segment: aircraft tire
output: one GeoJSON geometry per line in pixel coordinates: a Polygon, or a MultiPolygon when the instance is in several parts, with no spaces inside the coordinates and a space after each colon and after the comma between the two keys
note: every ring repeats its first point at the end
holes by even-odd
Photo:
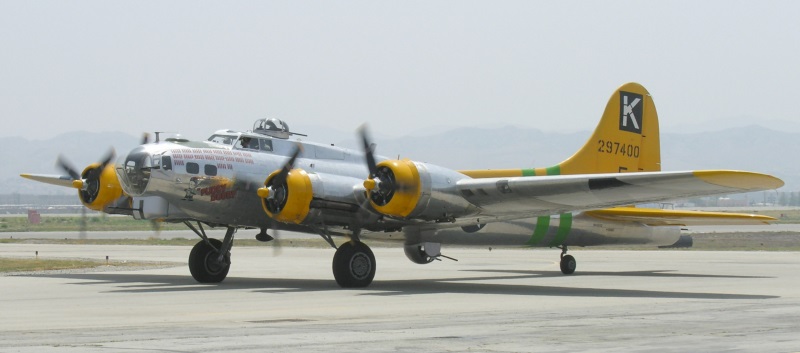
{"type": "Polygon", "coordinates": [[[373,280],[376,272],[376,262],[374,254],[368,246],[361,242],[348,242],[341,245],[337,250],[334,256],[332,266],[334,276],[338,285],[343,288],[360,288],[369,286],[373,280]]]}
{"type": "Polygon", "coordinates": [[[576,266],[576,261],[574,257],[570,255],[564,255],[561,259],[560,264],[560,268],[563,274],[572,274],[575,272],[576,266]]]}
{"type": "Polygon", "coordinates": [[[204,241],[198,242],[192,249],[189,256],[189,268],[192,275],[195,280],[201,283],[218,283],[223,281],[227,276],[230,266],[229,262],[225,261],[221,263],[217,261],[218,253],[214,248],[219,249],[222,245],[222,241],[215,239],[208,239],[215,247],[210,246],[204,241]]]}

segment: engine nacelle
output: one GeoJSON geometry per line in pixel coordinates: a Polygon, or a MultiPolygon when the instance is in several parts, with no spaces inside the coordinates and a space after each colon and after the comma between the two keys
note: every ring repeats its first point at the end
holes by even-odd
{"type": "Polygon", "coordinates": [[[97,211],[103,211],[106,206],[112,204],[123,195],[123,191],[116,174],[114,166],[111,163],[101,170],[101,163],[93,163],[84,169],[81,175],[82,180],[73,181],[73,186],[78,189],[78,195],[83,205],[90,209],[97,211]],[[89,177],[93,173],[100,173],[98,177],[89,177]]]}
{"type": "Polygon", "coordinates": [[[285,182],[281,185],[273,185],[273,179],[279,174],[280,170],[271,173],[265,181],[265,187],[258,189],[258,194],[262,199],[262,207],[269,217],[281,222],[288,223],[300,224],[309,220],[312,209],[312,200],[317,200],[315,208],[323,209],[327,208],[340,210],[357,211],[358,207],[357,199],[354,195],[354,186],[358,185],[360,180],[356,178],[329,174],[309,173],[301,169],[293,169],[287,174],[285,182]]]}
{"type": "Polygon", "coordinates": [[[429,164],[406,160],[386,160],[377,164],[375,179],[367,179],[363,184],[367,190],[370,203],[374,209],[382,214],[398,218],[416,218],[428,220],[446,220],[475,213],[477,209],[459,194],[456,188],[457,181],[468,177],[455,171],[429,164]]]}

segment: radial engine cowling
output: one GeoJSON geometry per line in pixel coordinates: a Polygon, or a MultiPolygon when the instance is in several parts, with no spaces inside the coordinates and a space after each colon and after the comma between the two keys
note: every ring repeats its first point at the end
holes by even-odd
{"type": "Polygon", "coordinates": [[[90,209],[97,211],[103,211],[106,206],[111,204],[124,194],[118,179],[113,164],[108,164],[103,168],[101,163],[93,163],[84,169],[81,175],[82,180],[74,180],[72,185],[78,189],[78,195],[83,205],[90,209]]]}
{"type": "Polygon", "coordinates": [[[280,222],[300,224],[307,217],[310,210],[310,204],[313,197],[313,191],[311,179],[306,171],[300,169],[293,169],[287,174],[284,182],[276,184],[274,179],[278,176],[280,170],[274,172],[269,175],[265,181],[265,187],[259,189],[258,194],[262,200],[262,206],[265,212],[272,218],[280,222]]]}
{"type": "Polygon", "coordinates": [[[406,160],[386,160],[377,164],[374,177],[365,181],[364,185],[367,191],[371,206],[380,213],[397,218],[418,218],[428,220],[438,220],[449,219],[470,214],[475,212],[474,206],[457,194],[456,181],[467,177],[454,171],[429,164],[406,160]]]}

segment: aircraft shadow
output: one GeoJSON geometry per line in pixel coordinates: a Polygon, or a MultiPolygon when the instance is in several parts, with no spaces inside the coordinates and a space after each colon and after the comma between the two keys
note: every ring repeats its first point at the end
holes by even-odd
{"type": "MultiPolygon", "coordinates": [[[[487,295],[555,296],[566,297],[650,298],[734,300],[774,299],[780,296],[763,295],[711,293],[680,291],[658,291],[604,288],[578,288],[566,286],[549,286],[526,283],[511,284],[495,282],[499,280],[524,280],[545,277],[545,273],[536,271],[491,271],[480,271],[489,272],[508,273],[508,276],[462,277],[431,279],[386,280],[376,279],[369,288],[351,289],[355,295],[376,296],[417,295],[450,293],[454,294],[487,295]],[[479,281],[491,281],[494,283],[483,283],[479,281]]],[[[267,294],[280,294],[304,292],[342,291],[333,279],[244,278],[240,277],[229,277],[221,284],[199,284],[189,276],[99,272],[78,274],[40,274],[35,276],[79,280],[70,284],[83,285],[114,284],[116,288],[106,293],[146,293],[169,292],[190,292],[214,290],[250,290],[267,294]]],[[[583,272],[582,276],[604,275],[615,276],[649,275],[672,277],[728,277],[723,276],[688,275],[678,274],[663,274],[656,271],[644,271],[627,273],[599,273],[583,272]]]]}
{"type": "MultiPolygon", "coordinates": [[[[674,278],[710,278],[753,279],[760,279],[773,278],[775,277],[763,276],[722,275],[700,274],[695,274],[679,273],[672,270],[650,270],[648,271],[626,271],[622,272],[600,271],[582,271],[576,272],[568,277],[601,276],[633,277],[674,278]]],[[[514,270],[462,270],[466,272],[482,272],[502,274],[504,273],[541,278],[547,278],[552,277],[563,278],[567,276],[557,271],[536,271],[514,270]]],[[[498,277],[486,277],[489,279],[498,277]]]]}

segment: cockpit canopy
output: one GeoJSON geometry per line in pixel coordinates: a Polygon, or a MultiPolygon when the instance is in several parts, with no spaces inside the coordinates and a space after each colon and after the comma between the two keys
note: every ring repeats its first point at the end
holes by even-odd
{"type": "Polygon", "coordinates": [[[260,119],[256,120],[253,126],[253,132],[282,139],[288,139],[292,134],[287,124],[283,121],[279,119],[273,118],[266,119],[260,119]]]}

